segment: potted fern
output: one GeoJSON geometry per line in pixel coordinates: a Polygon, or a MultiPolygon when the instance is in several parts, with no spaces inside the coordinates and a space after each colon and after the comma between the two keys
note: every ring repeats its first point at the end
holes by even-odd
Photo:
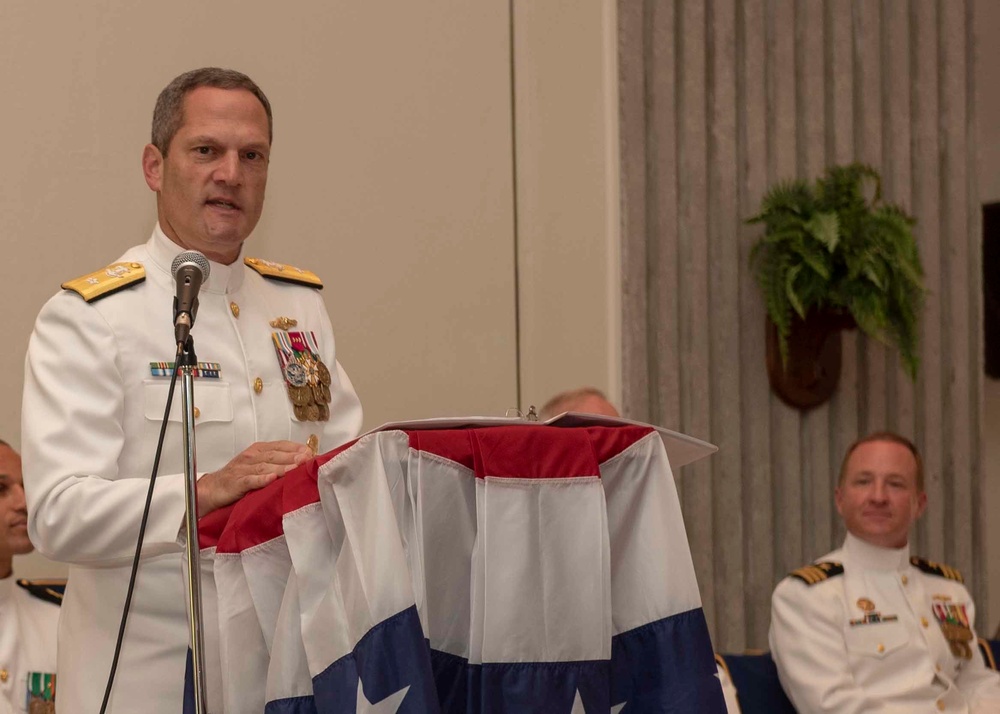
{"type": "Polygon", "coordinates": [[[914,380],[919,366],[918,327],[925,292],[922,267],[912,229],[916,221],[900,207],[882,200],[880,175],[873,167],[857,163],[832,167],[813,183],[802,180],[784,181],[773,186],[763,198],[760,211],[747,222],[764,224],[765,233],[753,247],[749,260],[766,304],[771,334],[769,345],[776,345],[780,360],[769,358],[769,373],[779,395],[789,401],[775,383],[775,379],[803,383],[808,391],[816,391],[822,381],[828,383],[821,390],[831,393],[839,373],[839,329],[853,326],[897,349],[904,368],[914,380]],[[831,333],[836,335],[835,355],[828,344],[831,333]]]}

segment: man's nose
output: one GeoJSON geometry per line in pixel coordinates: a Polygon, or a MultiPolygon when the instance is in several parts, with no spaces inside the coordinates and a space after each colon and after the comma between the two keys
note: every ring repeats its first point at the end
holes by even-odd
{"type": "Polygon", "coordinates": [[[240,185],[242,181],[242,166],[238,152],[226,152],[216,167],[215,176],[215,180],[222,183],[233,186],[240,185]]]}
{"type": "Polygon", "coordinates": [[[16,510],[25,511],[26,513],[26,501],[23,487],[19,485],[14,485],[12,489],[13,506],[16,510]]]}
{"type": "Polygon", "coordinates": [[[887,499],[887,491],[885,485],[880,483],[875,483],[871,489],[870,496],[873,501],[880,502],[885,502],[887,499]]]}

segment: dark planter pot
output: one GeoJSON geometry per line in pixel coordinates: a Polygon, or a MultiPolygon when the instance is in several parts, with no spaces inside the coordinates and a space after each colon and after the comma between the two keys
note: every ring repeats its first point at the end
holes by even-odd
{"type": "Polygon", "coordinates": [[[836,389],[841,371],[841,330],[856,328],[856,323],[849,312],[836,310],[815,310],[808,312],[805,321],[794,315],[791,325],[788,346],[788,363],[783,367],[780,354],[778,330],[772,321],[766,319],[766,357],[769,380],[773,390],[786,404],[803,410],[813,408],[827,401],[836,389]]]}

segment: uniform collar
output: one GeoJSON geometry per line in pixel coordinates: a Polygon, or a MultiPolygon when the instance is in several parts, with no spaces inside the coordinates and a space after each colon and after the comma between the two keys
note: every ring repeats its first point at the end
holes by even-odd
{"type": "Polygon", "coordinates": [[[844,545],[844,550],[852,565],[871,570],[902,571],[909,567],[910,552],[909,544],[899,549],[886,548],[870,544],[848,533],[844,545]]]}
{"type": "MultiPolygon", "coordinates": [[[[225,265],[210,260],[210,275],[208,280],[201,289],[210,293],[223,294],[237,291],[241,286],[244,278],[243,253],[241,245],[240,254],[231,265],[225,265]]],[[[147,246],[153,265],[159,270],[165,272],[168,279],[172,281],[171,268],[174,258],[185,250],[168,238],[157,223],[147,246]]]]}

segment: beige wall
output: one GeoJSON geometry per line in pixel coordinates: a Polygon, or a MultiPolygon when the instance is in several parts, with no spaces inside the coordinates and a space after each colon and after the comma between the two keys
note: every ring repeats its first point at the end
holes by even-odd
{"type": "Polygon", "coordinates": [[[620,376],[619,227],[616,17],[613,1],[592,2],[516,0],[514,4],[514,48],[518,259],[521,404],[524,409],[533,404],[540,408],[555,392],[588,384],[605,390],[613,402],[620,404],[620,376]]]}
{"type": "MultiPolygon", "coordinates": [[[[0,412],[0,435],[18,445],[23,358],[34,315],[63,280],[97,269],[147,237],[155,219],[154,200],[141,179],[139,160],[155,96],[172,77],[189,68],[212,64],[240,68],[261,83],[275,107],[275,143],[265,215],[248,245],[249,253],[310,268],[326,279],[325,296],[338,337],[338,355],[362,396],[368,428],[392,419],[454,414],[501,414],[509,407],[539,404],[555,390],[589,381],[616,394],[615,269],[614,90],[613,4],[604,0],[577,7],[575,23],[562,22],[554,4],[546,13],[521,0],[394,2],[387,4],[308,1],[285,13],[260,0],[199,3],[185,0],[163,7],[90,0],[64,7],[55,19],[49,6],[24,0],[5,0],[0,12],[0,96],[5,97],[0,130],[7,139],[0,182],[0,292],[5,304],[6,347],[0,355],[0,391],[8,407],[0,412]],[[522,208],[515,212],[515,171],[522,208]],[[516,258],[515,217],[522,241],[516,258]]],[[[63,568],[32,555],[15,566],[26,577],[61,573],[63,568]]]]}
{"type": "MultiPolygon", "coordinates": [[[[992,0],[975,0],[976,22],[976,87],[978,182],[981,203],[1000,202],[1000,96],[997,92],[997,69],[1000,65],[1000,45],[995,40],[1000,27],[1000,4],[992,0]]],[[[1000,519],[994,515],[1000,512],[1000,380],[986,378],[985,383],[984,405],[985,457],[985,486],[986,512],[993,515],[985,520],[986,560],[990,602],[989,610],[994,619],[981,629],[991,637],[1000,622],[1000,519]]]]}

